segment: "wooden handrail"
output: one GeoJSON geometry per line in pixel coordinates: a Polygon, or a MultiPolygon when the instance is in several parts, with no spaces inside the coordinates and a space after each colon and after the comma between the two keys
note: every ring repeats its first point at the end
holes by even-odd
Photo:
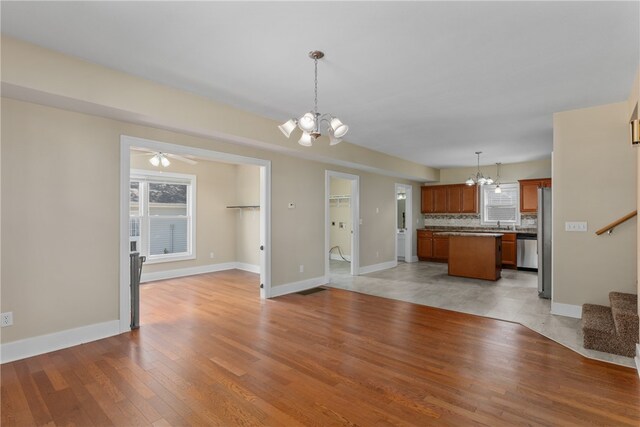
{"type": "Polygon", "coordinates": [[[624,222],[632,218],[637,215],[637,210],[636,210],[622,217],[615,221],[600,229],[595,232],[596,235],[600,235],[606,232],[609,232],[614,228],[624,222]]]}

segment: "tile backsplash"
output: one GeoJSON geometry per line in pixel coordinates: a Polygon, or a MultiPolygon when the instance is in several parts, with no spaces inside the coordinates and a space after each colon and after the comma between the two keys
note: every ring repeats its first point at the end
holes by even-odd
{"type": "MultiPolygon", "coordinates": [[[[460,227],[483,227],[479,214],[424,214],[424,226],[427,227],[449,226],[460,227]]],[[[521,214],[521,225],[516,227],[516,229],[529,229],[537,227],[537,214],[533,213],[534,214],[521,214]]],[[[486,226],[484,227],[491,228],[486,226]]]]}

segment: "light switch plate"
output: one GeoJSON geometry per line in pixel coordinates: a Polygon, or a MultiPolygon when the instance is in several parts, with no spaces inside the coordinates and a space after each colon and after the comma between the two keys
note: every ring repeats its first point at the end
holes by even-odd
{"type": "Polygon", "coordinates": [[[565,231],[572,232],[586,232],[587,230],[587,223],[588,222],[585,221],[581,222],[565,222],[565,231]]]}

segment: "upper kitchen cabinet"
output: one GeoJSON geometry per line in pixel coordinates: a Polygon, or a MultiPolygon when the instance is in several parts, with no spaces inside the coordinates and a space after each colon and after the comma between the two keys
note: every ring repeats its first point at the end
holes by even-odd
{"type": "Polygon", "coordinates": [[[520,211],[524,213],[531,212],[537,212],[538,205],[537,194],[537,188],[551,187],[551,178],[545,178],[543,179],[534,179],[520,180],[520,211]]]}
{"type": "Polygon", "coordinates": [[[422,187],[422,213],[477,213],[478,205],[478,194],[476,186],[468,186],[465,184],[457,184],[453,185],[427,186],[422,187]]]}
{"type": "Polygon", "coordinates": [[[465,184],[460,185],[461,191],[461,213],[478,213],[478,193],[476,185],[469,186],[465,184]]]}

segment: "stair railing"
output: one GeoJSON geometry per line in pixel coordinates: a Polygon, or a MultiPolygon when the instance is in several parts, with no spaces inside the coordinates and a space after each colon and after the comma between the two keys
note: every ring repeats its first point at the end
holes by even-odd
{"type": "Polygon", "coordinates": [[[595,232],[596,235],[600,235],[605,233],[611,234],[614,228],[617,226],[634,217],[637,215],[637,210],[636,210],[620,218],[595,232]]]}

